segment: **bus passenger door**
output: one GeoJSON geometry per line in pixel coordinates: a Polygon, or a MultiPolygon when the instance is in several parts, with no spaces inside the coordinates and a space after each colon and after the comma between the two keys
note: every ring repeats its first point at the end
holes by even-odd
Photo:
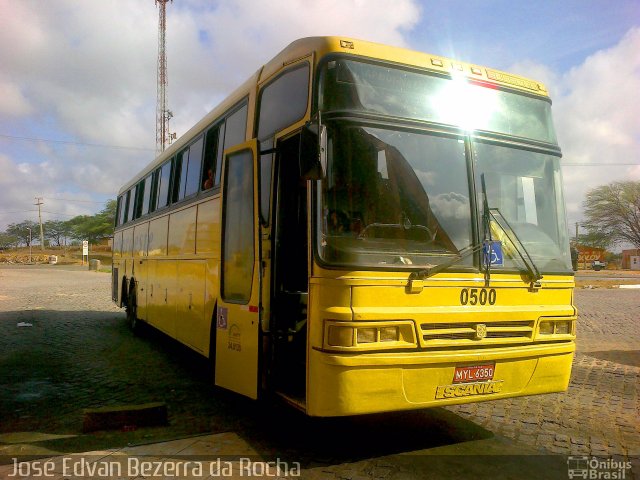
{"type": "Polygon", "coordinates": [[[226,150],[222,187],[222,217],[221,240],[220,289],[216,323],[216,352],[215,383],[220,386],[255,399],[258,394],[259,324],[260,285],[261,270],[258,243],[259,230],[257,188],[257,141],[253,140],[226,150]]]}

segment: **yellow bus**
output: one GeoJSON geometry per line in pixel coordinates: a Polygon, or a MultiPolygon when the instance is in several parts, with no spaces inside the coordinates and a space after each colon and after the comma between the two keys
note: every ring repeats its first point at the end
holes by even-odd
{"type": "Polygon", "coordinates": [[[248,397],[278,396],[312,416],[336,416],[421,408],[566,390],[575,348],[574,282],[567,232],[558,146],[550,112],[551,102],[544,84],[515,75],[438,56],[341,37],[315,37],[294,41],[119,190],[114,245],[112,297],[126,311],[131,328],[147,323],[211,359],[215,384],[248,397]]]}

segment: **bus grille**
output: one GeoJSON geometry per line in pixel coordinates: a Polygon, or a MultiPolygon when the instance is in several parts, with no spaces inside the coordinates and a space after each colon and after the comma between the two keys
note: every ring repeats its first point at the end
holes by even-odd
{"type": "Polygon", "coordinates": [[[421,328],[423,340],[423,346],[428,347],[465,346],[474,347],[472,346],[508,343],[529,342],[533,339],[534,321],[523,321],[483,322],[441,323],[421,323],[421,328]]]}

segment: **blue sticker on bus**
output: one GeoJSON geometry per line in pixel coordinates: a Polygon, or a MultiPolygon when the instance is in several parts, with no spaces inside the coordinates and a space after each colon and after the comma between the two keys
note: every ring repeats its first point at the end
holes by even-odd
{"type": "Polygon", "coordinates": [[[483,261],[484,265],[487,265],[500,267],[504,266],[504,258],[502,249],[502,245],[500,241],[493,241],[489,242],[485,242],[483,248],[483,261]]]}

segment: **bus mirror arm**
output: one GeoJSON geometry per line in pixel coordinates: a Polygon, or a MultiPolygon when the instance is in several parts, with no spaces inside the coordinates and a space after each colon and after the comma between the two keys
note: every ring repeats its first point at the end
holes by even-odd
{"type": "Polygon", "coordinates": [[[321,122],[319,115],[318,120],[307,122],[303,128],[301,133],[301,137],[299,155],[300,170],[302,178],[308,180],[320,180],[326,175],[327,159],[327,134],[326,127],[321,122]]]}

